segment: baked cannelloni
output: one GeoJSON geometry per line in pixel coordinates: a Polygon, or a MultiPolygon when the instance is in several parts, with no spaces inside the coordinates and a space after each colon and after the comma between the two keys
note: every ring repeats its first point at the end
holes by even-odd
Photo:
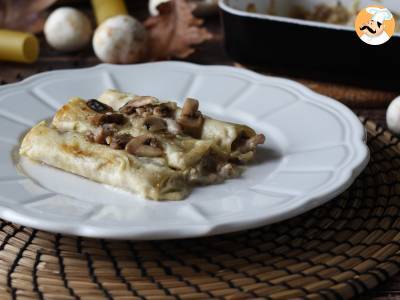
{"type": "Polygon", "coordinates": [[[30,130],[23,140],[20,149],[20,154],[30,158],[95,181],[138,193],[144,197],[155,200],[180,200],[186,197],[194,185],[217,183],[229,178],[238,176],[242,170],[242,165],[253,158],[257,144],[264,143],[264,136],[256,133],[247,126],[215,120],[204,116],[198,109],[199,101],[187,98],[181,109],[175,102],[162,102],[154,97],[140,96],[108,90],[97,99],[85,100],[78,98],[73,98],[56,113],[51,123],[41,122],[30,130]]]}

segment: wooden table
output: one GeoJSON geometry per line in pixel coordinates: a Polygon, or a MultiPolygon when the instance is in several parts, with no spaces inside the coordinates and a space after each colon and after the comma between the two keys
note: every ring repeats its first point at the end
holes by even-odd
{"type": "MultiPolygon", "coordinates": [[[[310,76],[306,73],[302,73],[297,70],[270,68],[256,68],[257,71],[267,74],[280,76],[290,78],[300,82],[320,93],[334,98],[349,106],[355,113],[364,116],[385,127],[385,111],[388,104],[393,98],[397,96],[397,92],[372,89],[368,89],[354,85],[350,85],[335,83],[329,81],[329,74],[324,74],[318,78],[324,78],[323,82],[322,80],[309,79],[316,76],[310,76]]],[[[71,54],[65,54],[54,51],[49,48],[41,36],[41,55],[38,61],[32,65],[26,65],[11,63],[0,63],[0,84],[5,84],[19,81],[36,73],[58,69],[78,68],[95,65],[99,63],[98,59],[94,57],[91,49],[82,52],[71,54]]],[[[211,64],[234,65],[239,67],[243,67],[233,61],[225,54],[222,41],[223,41],[218,18],[213,17],[206,20],[206,27],[214,34],[214,38],[209,42],[199,47],[196,53],[185,61],[201,64],[211,64]]],[[[400,274],[391,281],[371,291],[368,295],[364,295],[361,299],[395,299],[392,297],[400,298],[400,274]]],[[[136,14],[139,10],[140,19],[143,17],[145,9],[143,2],[138,2],[139,9],[135,7],[136,14]]]]}

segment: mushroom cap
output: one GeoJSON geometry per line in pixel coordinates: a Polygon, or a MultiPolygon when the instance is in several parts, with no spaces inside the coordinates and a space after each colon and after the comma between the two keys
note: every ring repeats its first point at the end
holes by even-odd
{"type": "Polygon", "coordinates": [[[92,110],[98,113],[102,113],[111,112],[113,111],[112,107],[99,101],[96,99],[89,99],[86,104],[92,110]]]}
{"type": "Polygon", "coordinates": [[[195,99],[191,98],[186,98],[182,110],[182,115],[190,117],[193,117],[198,110],[199,106],[199,101],[195,99]]]}
{"type": "Polygon", "coordinates": [[[134,113],[136,108],[158,103],[158,99],[154,97],[150,96],[135,96],[134,99],[129,101],[119,109],[120,112],[130,114],[134,113]]]}
{"type": "Polygon", "coordinates": [[[44,33],[47,41],[54,49],[62,51],[75,51],[84,48],[90,41],[92,33],[92,27],[88,17],[77,9],[69,7],[62,7],[53,11],[47,19],[44,26],[44,33]]]}
{"type": "Polygon", "coordinates": [[[150,117],[146,117],[143,121],[143,125],[145,128],[151,132],[154,132],[163,131],[167,129],[167,123],[161,118],[156,117],[152,116],[148,116],[150,117]]]}
{"type": "Polygon", "coordinates": [[[150,135],[143,135],[131,139],[129,143],[127,144],[125,148],[127,152],[133,155],[141,157],[158,157],[163,156],[164,152],[162,147],[159,141],[154,137],[150,135]]]}
{"type": "Polygon", "coordinates": [[[117,113],[111,113],[101,114],[99,113],[88,117],[90,123],[95,126],[98,126],[106,124],[113,124],[122,125],[125,123],[126,119],[123,114],[117,113]]]}
{"type": "Polygon", "coordinates": [[[386,114],[386,121],[389,129],[399,136],[400,132],[400,97],[397,97],[392,101],[387,109],[386,114]]]}
{"type": "Polygon", "coordinates": [[[133,137],[129,134],[125,133],[124,134],[120,134],[112,137],[110,144],[110,147],[113,149],[124,149],[133,137]]]}
{"type": "Polygon", "coordinates": [[[92,42],[94,51],[97,57],[104,62],[125,64],[138,62],[143,59],[146,53],[147,37],[147,33],[143,25],[133,17],[126,15],[120,15],[108,19],[99,26],[96,30],[92,42]]]}
{"type": "Polygon", "coordinates": [[[162,117],[171,117],[175,112],[177,108],[177,106],[175,102],[166,102],[162,103],[158,104],[160,105],[155,106],[153,112],[155,116],[162,117]]]}

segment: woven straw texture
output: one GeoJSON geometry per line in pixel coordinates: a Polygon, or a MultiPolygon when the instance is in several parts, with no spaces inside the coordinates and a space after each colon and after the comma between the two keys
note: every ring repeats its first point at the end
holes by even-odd
{"type": "Polygon", "coordinates": [[[199,239],[152,242],[138,242],[98,240],[52,234],[23,227],[3,221],[0,222],[0,299],[199,299],[291,299],[295,298],[324,299],[348,299],[376,286],[398,272],[400,265],[400,141],[370,121],[363,120],[369,135],[368,143],[371,150],[371,163],[348,191],[329,203],[297,218],[270,226],[239,233],[199,239]]]}

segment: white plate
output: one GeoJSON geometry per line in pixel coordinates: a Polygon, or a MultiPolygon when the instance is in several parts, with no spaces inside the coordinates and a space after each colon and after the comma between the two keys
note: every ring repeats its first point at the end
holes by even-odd
{"type": "Polygon", "coordinates": [[[92,237],[136,239],[159,239],[193,237],[230,232],[268,224],[292,217],[324,203],[346,189],[366,165],[368,160],[368,150],[364,142],[365,134],[363,126],[352,112],[340,103],[315,93],[295,82],[283,79],[263,76],[237,68],[221,66],[202,66],[178,62],[161,62],[126,66],[102,65],[85,69],[56,71],[39,74],[21,82],[0,88],[0,217],[24,225],[48,231],[92,237]],[[195,188],[193,192],[185,201],[160,203],[142,199],[132,194],[114,189],[56,169],[21,159],[17,153],[21,137],[38,121],[49,118],[73,95],[92,99],[109,87],[144,95],[152,95],[165,99],[175,99],[180,102],[188,96],[200,99],[201,109],[204,113],[217,118],[244,123],[254,128],[267,137],[266,143],[258,153],[256,162],[249,167],[241,178],[229,180],[223,184],[195,188]]]}

